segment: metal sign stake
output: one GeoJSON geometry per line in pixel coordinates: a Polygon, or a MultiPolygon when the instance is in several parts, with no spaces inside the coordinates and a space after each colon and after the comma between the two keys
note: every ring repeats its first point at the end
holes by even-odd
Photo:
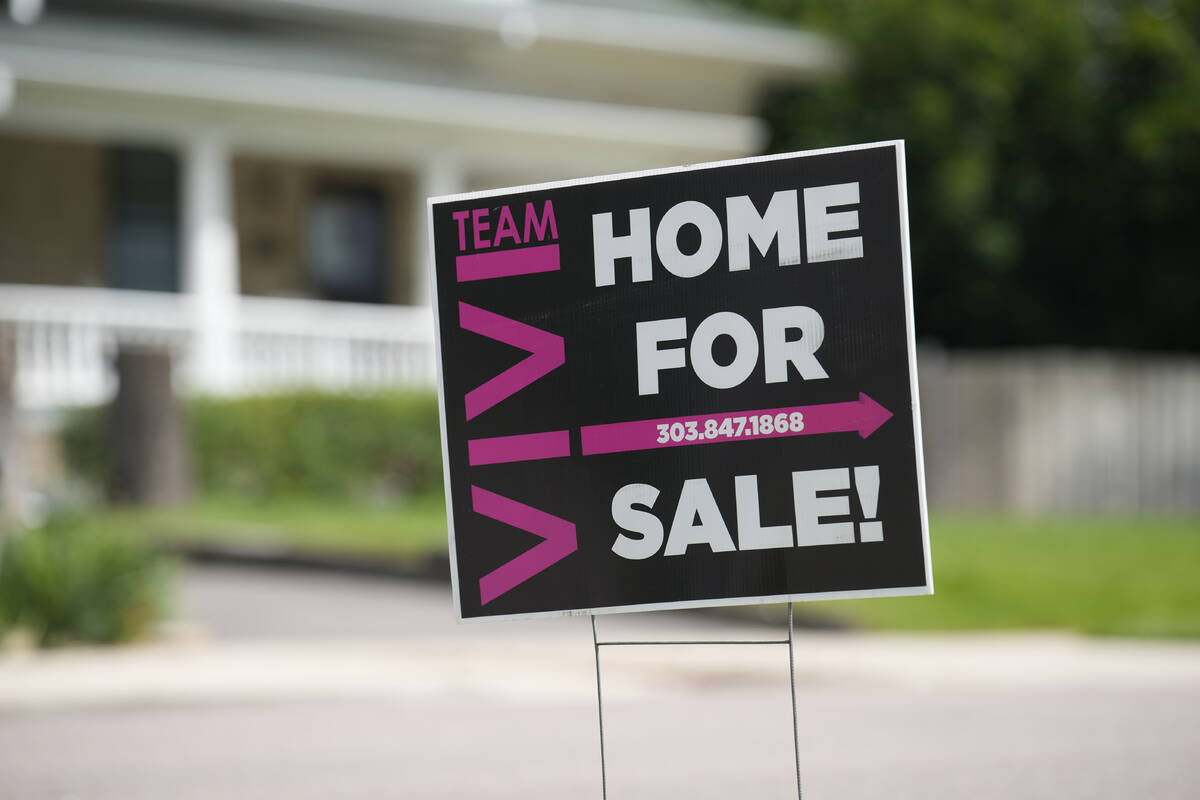
{"type": "Polygon", "coordinates": [[[789,676],[791,694],[793,734],[797,794],[798,800],[802,800],[798,730],[798,723],[794,661],[794,638],[793,603],[788,602],[788,642],[789,676]]]}
{"type": "Polygon", "coordinates": [[[691,645],[773,645],[784,644],[788,645],[789,681],[790,685],[797,796],[798,800],[802,800],[799,749],[797,708],[794,663],[794,629],[793,604],[788,602],[788,635],[786,639],[746,640],[644,640],[602,641],[598,640],[595,615],[590,613],[595,662],[602,789],[602,800],[607,800],[607,789],[600,656],[600,648],[606,646],[668,646],[691,645]]]}
{"type": "Polygon", "coordinates": [[[593,637],[595,661],[598,709],[599,736],[601,763],[602,793],[602,800],[607,800],[605,751],[604,744],[604,733],[602,703],[600,666],[599,654],[600,650],[600,643],[597,637],[595,614],[590,615],[593,637]]]}

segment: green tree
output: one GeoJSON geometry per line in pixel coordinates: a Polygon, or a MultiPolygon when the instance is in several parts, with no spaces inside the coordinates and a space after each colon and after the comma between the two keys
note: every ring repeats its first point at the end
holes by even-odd
{"type": "Polygon", "coordinates": [[[1200,251],[1195,230],[1200,216],[1200,0],[774,0],[741,0],[743,6],[830,34],[849,46],[853,59],[845,77],[822,86],[778,87],[764,99],[763,114],[772,127],[772,152],[896,138],[906,139],[918,330],[954,346],[1026,345],[1051,343],[1200,351],[1200,251]]]}

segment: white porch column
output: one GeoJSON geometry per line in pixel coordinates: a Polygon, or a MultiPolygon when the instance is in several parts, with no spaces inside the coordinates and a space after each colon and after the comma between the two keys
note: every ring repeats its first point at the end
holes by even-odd
{"type": "Polygon", "coordinates": [[[236,237],[231,198],[232,164],[227,144],[214,134],[188,140],[184,146],[183,195],[183,289],[192,297],[196,326],[192,355],[192,381],[200,390],[219,393],[234,390],[238,381],[237,327],[239,276],[236,237]]]}
{"type": "Polygon", "coordinates": [[[435,154],[428,159],[420,167],[416,184],[416,204],[419,215],[412,257],[411,294],[414,304],[426,306],[431,304],[432,255],[428,235],[428,215],[427,200],[431,197],[458,193],[464,191],[465,181],[462,165],[456,157],[448,154],[435,154]]]}

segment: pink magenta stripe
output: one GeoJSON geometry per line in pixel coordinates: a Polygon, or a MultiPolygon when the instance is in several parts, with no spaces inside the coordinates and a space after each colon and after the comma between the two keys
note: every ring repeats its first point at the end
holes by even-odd
{"type": "Polygon", "coordinates": [[[559,245],[551,244],[501,251],[495,251],[456,256],[457,281],[462,282],[518,275],[558,271],[560,267],[559,245]]]}
{"type": "Polygon", "coordinates": [[[470,465],[501,463],[564,457],[570,455],[569,430],[544,432],[468,440],[468,459],[470,465]]]}
{"type": "Polygon", "coordinates": [[[581,454],[587,455],[633,451],[693,445],[840,432],[857,431],[864,439],[893,415],[866,395],[860,393],[859,400],[819,405],[713,413],[586,426],[581,428],[581,454]],[[799,411],[803,418],[803,428],[796,432],[789,427],[784,431],[773,430],[769,433],[751,433],[750,417],[770,416],[773,420],[779,414],[789,415],[799,411]],[[713,419],[719,428],[727,418],[745,418],[746,423],[741,426],[741,435],[727,436],[722,434],[706,437],[706,422],[713,419]],[[672,427],[677,424],[686,427],[689,422],[695,422],[696,436],[690,440],[686,438],[677,441],[669,435],[672,427]],[[661,427],[665,425],[668,432],[667,441],[658,441],[664,437],[661,427]]]}

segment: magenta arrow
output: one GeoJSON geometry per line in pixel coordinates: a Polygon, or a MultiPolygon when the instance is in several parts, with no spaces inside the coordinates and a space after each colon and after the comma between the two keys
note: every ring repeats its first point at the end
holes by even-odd
{"type": "Polygon", "coordinates": [[[811,434],[857,431],[862,438],[866,438],[876,431],[881,425],[894,415],[863,392],[857,401],[853,401],[811,406],[799,409],[804,415],[805,429],[800,433],[811,434]]]}
{"type": "Polygon", "coordinates": [[[593,425],[581,427],[581,454],[586,455],[643,450],[690,445],[854,431],[865,439],[894,415],[864,393],[860,393],[859,400],[827,404],[717,413],[593,425]],[[775,424],[781,414],[787,423],[781,431],[775,424]]]}
{"type": "Polygon", "coordinates": [[[473,509],[483,515],[541,537],[543,541],[479,579],[481,603],[485,605],[494,599],[530,579],[575,551],[578,547],[575,524],[556,516],[476,486],[471,486],[473,509]]]}

